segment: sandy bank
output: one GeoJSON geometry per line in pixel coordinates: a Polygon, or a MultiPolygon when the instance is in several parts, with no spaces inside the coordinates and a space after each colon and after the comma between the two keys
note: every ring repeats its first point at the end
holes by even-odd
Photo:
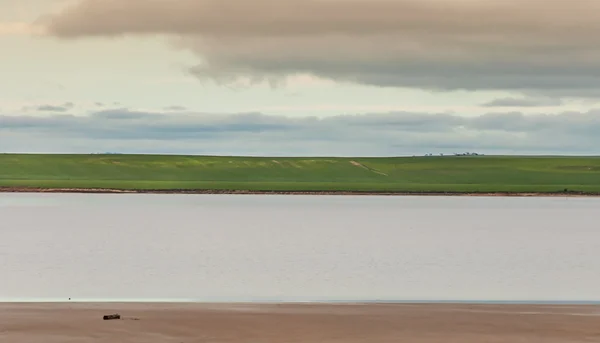
{"type": "Polygon", "coordinates": [[[313,342],[329,343],[382,342],[440,343],[521,342],[600,342],[600,306],[506,305],[317,305],[288,304],[284,305],[167,304],[0,304],[0,341],[9,343],[118,342],[122,343],[133,342],[157,343],[174,342],[248,343],[313,342]],[[122,320],[102,321],[102,315],[117,312],[123,316],[122,320]]]}
{"type": "Polygon", "coordinates": [[[237,190],[200,190],[178,189],[154,190],[150,189],[138,190],[113,189],[91,188],[41,188],[19,187],[0,187],[0,193],[61,193],[106,194],[216,194],[249,195],[337,195],[390,196],[484,196],[488,197],[492,196],[513,197],[599,197],[600,193],[572,192],[477,192],[381,192],[357,191],[259,191],[237,190]]]}

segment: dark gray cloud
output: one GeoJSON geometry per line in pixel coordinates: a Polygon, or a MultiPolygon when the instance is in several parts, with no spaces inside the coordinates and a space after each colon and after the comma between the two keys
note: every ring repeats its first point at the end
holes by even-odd
{"type": "Polygon", "coordinates": [[[397,112],[373,114],[342,115],[322,118],[310,117],[287,117],[257,113],[219,114],[199,113],[147,112],[124,109],[113,109],[80,116],[60,114],[45,116],[0,116],[0,140],[4,151],[70,152],[90,152],[105,151],[155,153],[193,153],[247,155],[347,155],[383,156],[474,151],[483,153],[552,154],[598,154],[600,150],[600,111],[578,112],[566,112],[559,114],[523,114],[518,112],[492,113],[471,117],[442,113],[423,113],[397,112]]]}
{"type": "Polygon", "coordinates": [[[486,103],[482,104],[482,106],[487,107],[536,107],[555,106],[559,106],[563,105],[563,101],[559,98],[499,98],[486,103]]]}
{"type": "Polygon", "coordinates": [[[122,120],[144,120],[163,119],[165,114],[157,113],[153,113],[137,111],[128,110],[127,108],[122,108],[118,109],[111,109],[96,111],[91,113],[91,117],[95,119],[122,120]]]}
{"type": "Polygon", "coordinates": [[[66,112],[70,110],[75,106],[72,102],[68,102],[61,105],[42,105],[35,107],[35,110],[42,112],[66,112]]]}
{"type": "Polygon", "coordinates": [[[165,34],[176,37],[176,46],[196,52],[204,63],[190,69],[191,74],[223,83],[233,82],[239,78],[277,83],[287,76],[299,73],[306,73],[339,81],[387,87],[410,87],[434,90],[481,90],[502,89],[529,92],[552,92],[572,96],[595,94],[600,90],[600,45],[596,42],[600,32],[600,3],[596,0],[548,1],[540,0],[337,0],[238,1],[234,0],[79,0],[72,6],[39,20],[50,35],[65,39],[130,35],[148,35],[165,34]]]}

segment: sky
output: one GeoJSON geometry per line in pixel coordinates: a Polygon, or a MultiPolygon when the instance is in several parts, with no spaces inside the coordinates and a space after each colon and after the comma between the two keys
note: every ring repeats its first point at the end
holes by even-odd
{"type": "Polygon", "coordinates": [[[471,152],[493,154],[596,155],[600,153],[600,2],[596,0],[545,1],[539,0],[71,0],[0,0],[0,152],[73,153],[136,153],[291,156],[401,156],[471,152]]]}

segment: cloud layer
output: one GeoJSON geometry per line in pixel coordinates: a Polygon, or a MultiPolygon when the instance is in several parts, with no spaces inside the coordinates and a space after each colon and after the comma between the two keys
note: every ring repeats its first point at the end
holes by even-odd
{"type": "Polygon", "coordinates": [[[33,35],[38,34],[43,32],[37,27],[25,22],[4,22],[0,21],[0,37],[4,36],[21,35],[33,35]]]}
{"type": "Polygon", "coordinates": [[[203,62],[190,70],[197,76],[227,83],[243,78],[252,80],[277,82],[290,75],[304,73],[339,81],[387,87],[410,87],[434,90],[478,90],[501,89],[575,96],[581,93],[593,93],[600,88],[600,44],[596,43],[600,32],[600,2],[593,0],[554,1],[532,0],[292,0],[279,1],[261,0],[246,1],[224,0],[79,0],[76,4],[42,20],[49,34],[65,39],[104,36],[165,34],[177,37],[177,46],[196,52],[203,62]]]}
{"type": "Polygon", "coordinates": [[[57,114],[50,116],[0,116],[0,145],[5,152],[106,152],[159,153],[295,156],[382,156],[464,152],[468,151],[491,154],[597,154],[600,143],[600,112],[524,115],[517,112],[466,117],[451,114],[398,112],[382,114],[341,115],[327,118],[270,116],[258,113],[221,115],[184,112],[147,112],[124,109],[111,109],[80,116],[57,114]]]}
{"type": "Polygon", "coordinates": [[[484,107],[532,107],[555,106],[560,106],[564,103],[560,99],[552,98],[500,98],[488,102],[481,105],[484,107]]]}
{"type": "Polygon", "coordinates": [[[41,105],[36,107],[35,110],[36,110],[40,112],[66,112],[72,109],[74,105],[72,102],[68,102],[61,105],[41,105]]]}

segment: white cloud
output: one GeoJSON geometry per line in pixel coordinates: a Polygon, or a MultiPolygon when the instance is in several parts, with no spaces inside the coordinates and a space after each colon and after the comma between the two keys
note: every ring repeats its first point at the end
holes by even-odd
{"type": "Polygon", "coordinates": [[[25,22],[0,22],[0,36],[7,35],[5,36],[12,35],[38,35],[44,32],[43,28],[35,26],[25,22]]]}

